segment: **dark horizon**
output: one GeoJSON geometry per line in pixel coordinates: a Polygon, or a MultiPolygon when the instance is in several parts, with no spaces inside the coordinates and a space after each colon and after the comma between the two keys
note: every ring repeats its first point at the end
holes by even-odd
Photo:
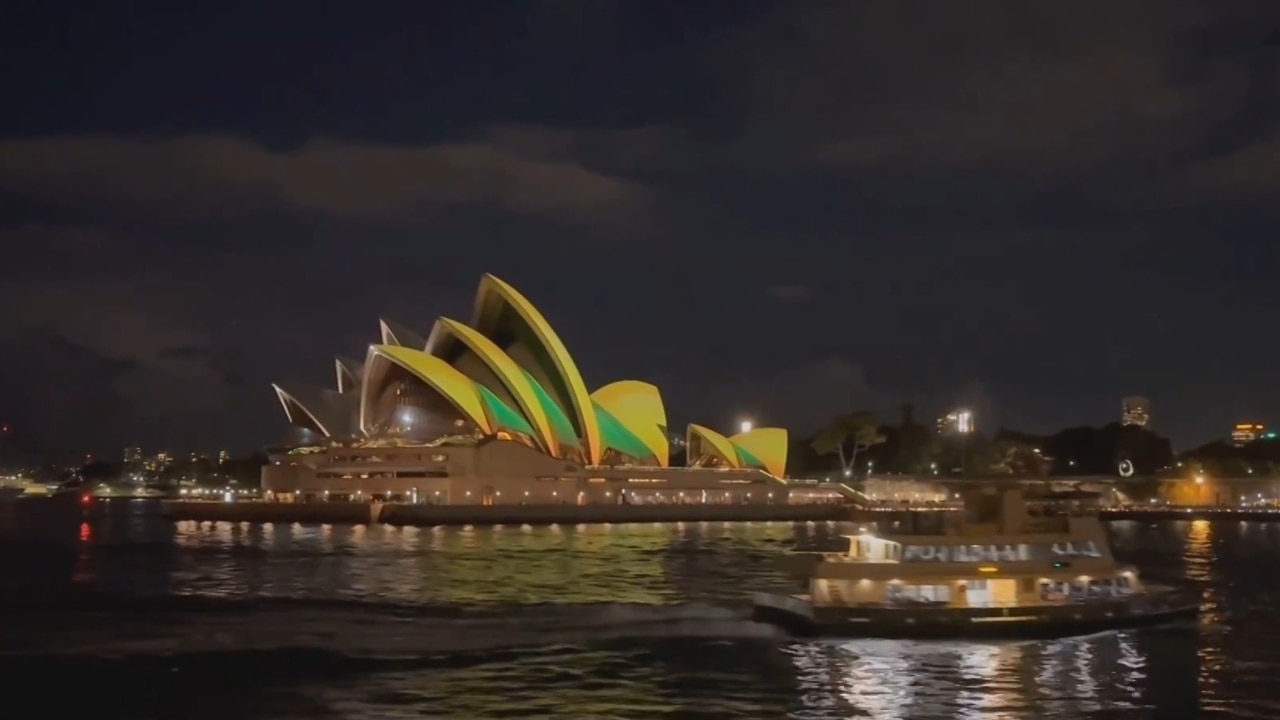
{"type": "Polygon", "coordinates": [[[1149,397],[1152,429],[1185,449],[1228,434],[1234,422],[1280,423],[1280,377],[1270,368],[1274,342],[1263,328],[1279,298],[1280,10],[1263,0],[1138,0],[1123,7],[1000,5],[982,16],[948,3],[745,2],[715,5],[537,0],[481,3],[437,7],[395,2],[373,8],[228,2],[210,8],[34,6],[0,28],[13,76],[0,126],[0,236],[8,253],[0,286],[0,422],[42,443],[114,455],[127,445],[176,450],[263,447],[286,432],[270,382],[331,383],[333,355],[361,356],[382,316],[424,333],[437,316],[469,317],[471,289],[484,271],[504,277],[544,311],[593,385],[634,377],[662,388],[672,429],[691,421],[726,428],[742,417],[804,435],[839,412],[871,409],[890,422],[908,401],[922,420],[964,405],[983,427],[1038,433],[1119,420],[1122,397],[1149,397]]]}

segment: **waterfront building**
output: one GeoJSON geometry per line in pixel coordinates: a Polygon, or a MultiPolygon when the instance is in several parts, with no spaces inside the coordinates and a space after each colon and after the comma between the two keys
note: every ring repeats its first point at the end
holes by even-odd
{"type": "MultiPolygon", "coordinates": [[[[334,389],[278,384],[273,387],[298,441],[290,448],[273,454],[263,473],[263,489],[272,500],[293,501],[349,499],[459,504],[711,502],[724,503],[786,502],[808,496],[790,493],[784,479],[789,435],[781,428],[745,428],[730,437],[704,425],[690,424],[681,437],[687,465],[673,468],[669,462],[672,446],[662,397],[654,385],[636,380],[615,381],[590,392],[570,353],[540,311],[513,287],[489,274],[481,280],[470,324],[441,317],[425,337],[387,319],[380,322],[380,343],[369,346],[363,362],[337,357],[334,389]]],[[[811,492],[816,500],[833,494],[829,488],[811,492]]]]}
{"type": "Polygon", "coordinates": [[[1265,433],[1265,428],[1263,424],[1254,422],[1235,423],[1231,435],[1231,440],[1233,445],[1237,447],[1241,447],[1262,437],[1265,433]]]}
{"type": "Polygon", "coordinates": [[[1131,425],[1145,428],[1148,424],[1150,419],[1150,403],[1147,398],[1139,396],[1132,396],[1122,399],[1122,424],[1127,426],[1131,425]]]}
{"type": "Polygon", "coordinates": [[[955,410],[937,419],[938,434],[946,436],[963,435],[971,434],[976,431],[974,414],[968,410],[955,410]]]}

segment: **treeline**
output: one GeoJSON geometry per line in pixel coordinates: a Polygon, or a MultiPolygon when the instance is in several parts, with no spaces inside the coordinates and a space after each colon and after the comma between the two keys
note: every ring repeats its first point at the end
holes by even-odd
{"type": "Polygon", "coordinates": [[[1220,440],[1211,442],[1181,454],[1178,459],[1184,471],[1192,475],[1201,474],[1213,477],[1244,477],[1248,475],[1274,475],[1280,472],[1280,441],[1275,438],[1261,438],[1237,447],[1228,440],[1220,440]]]}
{"type": "Polygon", "coordinates": [[[789,456],[789,473],[793,476],[863,476],[869,472],[951,477],[1113,475],[1123,472],[1144,475],[1172,473],[1180,467],[1169,440],[1143,428],[1112,423],[1101,427],[1073,427],[1048,435],[1035,435],[1002,428],[992,433],[977,432],[962,434],[940,435],[935,425],[916,422],[912,406],[904,406],[898,424],[882,424],[870,412],[855,412],[838,416],[812,437],[794,439],[789,456]]]}

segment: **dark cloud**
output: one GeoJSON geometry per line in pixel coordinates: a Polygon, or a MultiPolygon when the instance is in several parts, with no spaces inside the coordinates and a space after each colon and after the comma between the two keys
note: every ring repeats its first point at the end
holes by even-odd
{"type": "Polygon", "coordinates": [[[206,346],[192,345],[181,345],[162,349],[159,353],[159,357],[179,359],[203,359],[212,357],[213,353],[212,349],[206,346]]]}
{"type": "Polygon", "coordinates": [[[769,296],[779,301],[786,303],[802,303],[812,299],[813,295],[812,290],[806,286],[797,284],[780,284],[771,286],[765,291],[769,296]]]}
{"type": "Polygon", "coordinates": [[[1163,155],[1179,155],[1201,140],[1211,121],[1250,97],[1248,66],[1253,54],[1228,48],[1233,44],[1257,45],[1257,22],[1277,18],[1274,6],[1264,2],[1216,3],[1203,0],[1142,0],[1119,6],[1105,3],[1035,4],[999,1],[980,14],[960,5],[936,2],[789,2],[732,32],[715,57],[742,109],[741,140],[820,163],[927,168],[974,166],[1033,179],[1096,174],[1100,163],[1142,166],[1163,155]],[[1202,39],[1213,32],[1225,40],[1212,55],[1202,39]]]}
{"type": "MultiPolygon", "coordinates": [[[[800,1],[706,4],[541,2],[515,24],[465,5],[353,15],[305,8],[287,39],[256,25],[257,7],[227,6],[176,45],[170,19],[136,12],[76,20],[30,15],[7,44],[31,68],[60,68],[57,77],[34,72],[11,91],[13,110],[0,119],[0,342],[16,349],[38,332],[23,361],[92,383],[99,403],[124,402],[116,428],[168,443],[266,443],[278,433],[268,381],[331,382],[331,354],[360,355],[384,314],[424,333],[438,314],[467,318],[474,281],[486,270],[505,276],[543,307],[591,378],[644,377],[662,384],[674,417],[730,423],[737,413],[804,431],[843,409],[873,409],[890,418],[905,399],[926,410],[969,404],[986,420],[1038,429],[1114,418],[1119,397],[1139,391],[1151,396],[1157,425],[1184,442],[1211,434],[1236,407],[1267,420],[1280,409],[1253,399],[1277,394],[1255,318],[1276,302],[1280,113],[1275,3],[1262,1],[1142,0],[1123,4],[994,2],[982,11],[945,1],[800,1]],[[49,55],[71,51],[99,61],[71,67],[49,55]],[[74,363],[58,337],[89,353],[74,363]]],[[[87,418],[73,442],[94,437],[87,418]]]]}
{"type": "Polygon", "coordinates": [[[2,422],[13,427],[13,434],[26,453],[43,455],[56,450],[59,459],[97,449],[104,433],[117,442],[124,442],[130,401],[117,384],[139,368],[137,361],[107,356],[48,328],[27,328],[16,337],[0,340],[0,397],[4,397],[2,422]],[[53,438],[71,439],[60,446],[54,445],[53,438]]]}
{"type": "Polygon", "coordinates": [[[275,152],[235,138],[223,136],[190,136],[167,139],[113,136],[61,137],[14,140],[0,144],[0,185],[55,199],[77,208],[108,213],[118,210],[149,218],[170,217],[225,219],[273,208],[384,222],[428,213],[435,207],[476,204],[573,221],[597,221],[629,216],[643,201],[642,189],[568,163],[522,157],[483,143],[461,143],[414,147],[315,140],[292,152],[275,152]]]}

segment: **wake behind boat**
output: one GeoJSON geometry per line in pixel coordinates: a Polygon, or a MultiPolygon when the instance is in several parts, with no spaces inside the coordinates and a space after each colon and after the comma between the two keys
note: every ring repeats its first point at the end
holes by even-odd
{"type": "Polygon", "coordinates": [[[754,618],[779,625],[797,634],[842,637],[907,638],[1047,638],[1086,634],[1110,629],[1157,624],[1198,616],[1199,598],[1184,590],[1144,584],[1135,568],[1116,564],[1100,520],[1076,498],[1048,497],[1028,500],[1017,488],[967,492],[963,512],[912,512],[887,535],[863,530],[850,537],[846,552],[794,553],[784,561],[785,568],[805,582],[807,593],[791,595],[757,593],[754,597],[754,618]]]}

